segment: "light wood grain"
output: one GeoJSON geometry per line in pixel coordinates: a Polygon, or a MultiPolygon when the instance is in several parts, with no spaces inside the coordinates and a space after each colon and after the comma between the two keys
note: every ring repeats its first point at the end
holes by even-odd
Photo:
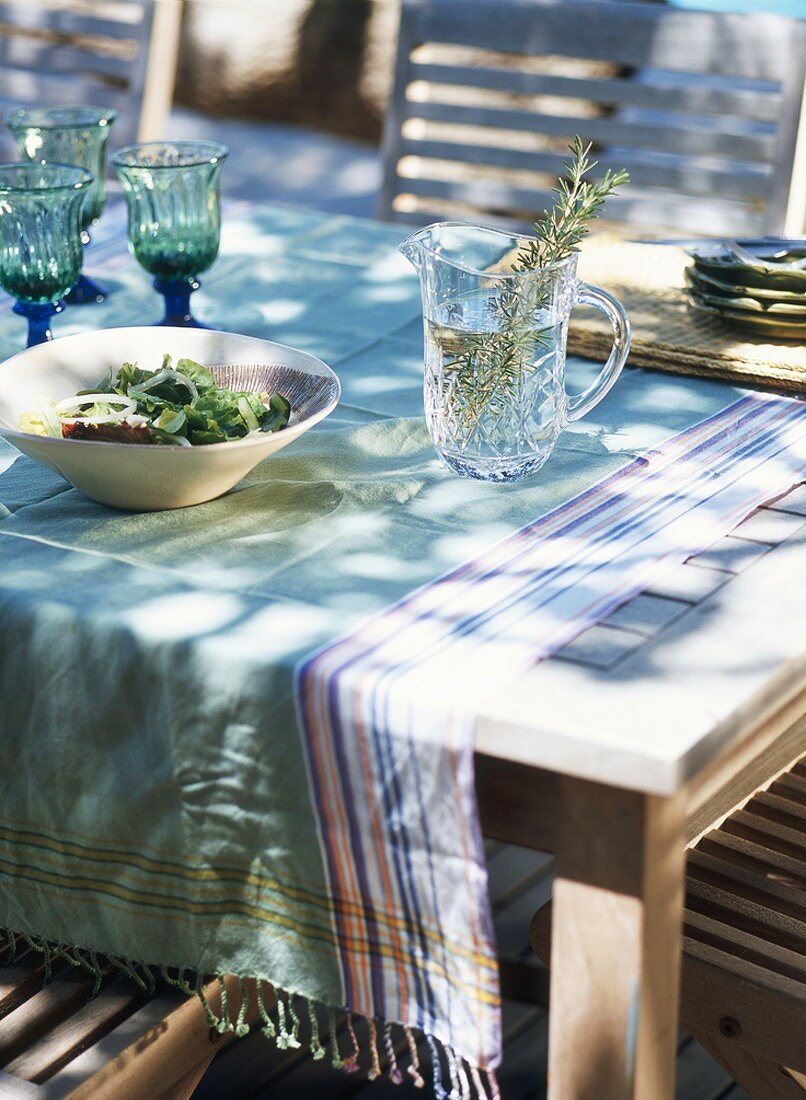
{"type": "Polygon", "coordinates": [[[183,7],[183,0],[156,0],[148,50],[142,57],[146,64],[142,85],[143,90],[137,137],[139,141],[157,140],[164,137],[164,129],[172,104],[178,58],[179,44],[183,7]]]}
{"type": "MultiPolygon", "coordinates": [[[[231,1034],[212,1034],[198,998],[167,992],[150,1002],[49,1080],[42,1088],[43,1100],[137,1100],[151,1096],[175,1100],[190,1094],[214,1055],[233,1038],[231,1034]]],[[[237,1014],[241,1003],[239,980],[231,976],[226,979],[230,1013],[237,1014]]],[[[213,1012],[217,1012],[220,1005],[220,986],[214,981],[204,990],[213,1012]]],[[[246,1022],[254,1021],[258,1014],[253,982],[246,982],[250,1002],[246,1022]]],[[[268,996],[266,1003],[269,1008],[273,1000],[268,996]]]]}
{"type": "Polygon", "coordinates": [[[713,946],[686,938],[682,996],[682,1017],[687,1027],[697,1036],[720,1034],[720,1022],[727,1018],[738,1022],[740,1031],[732,1043],[780,1065],[791,1066],[799,1072],[806,1072],[806,1046],[803,1041],[806,1030],[806,1006],[803,999],[803,984],[778,974],[772,987],[769,971],[764,967],[713,946]]]}
{"type": "Polygon", "coordinates": [[[804,1090],[800,1084],[777,1064],[738,1046],[718,1033],[694,1035],[699,1043],[720,1062],[755,1100],[803,1100],[804,1090]]]}
{"type": "Polygon", "coordinates": [[[764,785],[771,785],[780,773],[785,772],[796,758],[800,756],[806,743],[806,693],[801,693],[788,701],[754,729],[740,742],[718,757],[687,786],[687,841],[693,846],[704,833],[712,829],[727,815],[764,785]]]}
{"type": "Polygon", "coordinates": [[[65,1020],[48,1031],[38,1041],[33,1034],[26,1035],[25,1050],[6,1067],[8,1072],[27,1080],[41,1082],[54,1075],[65,1064],[78,1056],[81,1051],[89,1047],[134,1011],[142,998],[141,993],[133,983],[122,979],[101,991],[98,996],[82,1005],[65,1020]]]}
{"type": "Polygon", "coordinates": [[[681,800],[657,799],[567,778],[562,783],[562,822],[558,850],[552,921],[549,1100],[595,1096],[605,1100],[635,1096],[652,1100],[673,1096],[674,1058],[676,1047],[680,936],[683,894],[683,824],[681,800]]]}

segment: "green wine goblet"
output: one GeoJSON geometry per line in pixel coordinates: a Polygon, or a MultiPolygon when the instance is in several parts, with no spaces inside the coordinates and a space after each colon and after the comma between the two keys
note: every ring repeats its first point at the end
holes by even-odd
{"type": "MultiPolygon", "coordinates": [[[[5,121],[13,135],[21,157],[34,161],[77,165],[91,172],[94,179],[84,202],[82,220],[82,237],[85,247],[90,243],[89,229],[99,220],[105,205],[105,188],[104,183],[107,141],[117,113],[114,109],[89,106],[51,106],[31,108],[20,108],[7,113],[5,121]]],[[[65,299],[68,304],[82,304],[103,301],[109,292],[94,280],[83,274],[65,299]]]]}
{"type": "Polygon", "coordinates": [[[83,251],[81,232],[83,203],[93,181],[93,175],[85,169],[70,165],[17,163],[0,165],[0,285],[17,299],[14,311],[28,319],[28,348],[51,339],[50,318],[62,309],[62,300],[76,282],[81,270],[83,251]]]}
{"type": "Polygon", "coordinates": [[[229,150],[223,145],[213,141],[145,142],[128,146],[113,153],[112,163],[121,181],[127,202],[130,248],[140,265],[154,277],[154,287],[165,298],[165,317],[158,324],[171,326],[209,328],[191,316],[190,294],[201,286],[197,277],[211,266],[218,253],[220,236],[220,172],[229,150]]]}

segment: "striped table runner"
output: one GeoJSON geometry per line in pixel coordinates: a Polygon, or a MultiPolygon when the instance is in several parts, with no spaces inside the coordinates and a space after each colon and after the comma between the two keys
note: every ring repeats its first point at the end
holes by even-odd
{"type": "Polygon", "coordinates": [[[754,508],[798,483],[806,470],[806,402],[752,393],[685,431],[448,574],[423,587],[352,632],[307,658],[297,669],[297,701],[331,894],[345,1005],[371,1019],[393,1020],[424,1031],[432,1045],[437,1097],[484,1095],[477,1069],[493,1070],[500,1057],[499,991],[483,852],[474,793],[473,756],[474,714],[482,701],[673,567],[733,529],[754,508]],[[436,1043],[446,1049],[443,1061],[436,1055],[436,1043]]]}

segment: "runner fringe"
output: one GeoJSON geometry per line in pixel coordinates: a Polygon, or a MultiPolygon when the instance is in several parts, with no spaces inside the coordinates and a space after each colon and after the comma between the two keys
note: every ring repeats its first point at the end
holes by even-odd
{"type": "Polygon", "coordinates": [[[432,1035],[404,1025],[362,1016],[272,985],[268,980],[237,974],[237,1003],[230,1003],[236,989],[231,978],[229,989],[223,975],[203,976],[185,966],[152,965],[136,960],[99,954],[84,948],[53,942],[24,933],[15,933],[0,925],[0,967],[10,965],[26,947],[42,955],[43,985],[53,980],[55,968],[62,969],[62,963],[85,972],[93,979],[88,999],[95,998],[112,972],[120,972],[134,982],[146,997],[154,997],[160,979],[189,997],[197,997],[211,1032],[242,1037],[258,1028],[281,1049],[305,1048],[314,1060],[325,1058],[329,1044],[332,1067],[348,1073],[361,1072],[371,1081],[385,1077],[395,1086],[403,1083],[407,1075],[418,1090],[426,1086],[425,1068],[430,1061],[430,1075],[436,1100],[501,1100],[494,1071],[483,1071],[432,1035]],[[326,1030],[321,1030],[319,1007],[326,1013],[326,1030]],[[346,1042],[350,1052],[342,1054],[346,1042]]]}

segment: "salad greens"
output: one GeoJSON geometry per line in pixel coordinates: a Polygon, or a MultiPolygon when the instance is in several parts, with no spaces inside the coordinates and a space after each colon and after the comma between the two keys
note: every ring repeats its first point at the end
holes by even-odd
{"type": "Polygon", "coordinates": [[[289,401],[279,394],[236,391],[217,385],[212,372],[193,360],[181,357],[173,368],[171,356],[166,354],[159,370],[147,371],[130,362],[112,370],[96,387],[78,392],[75,397],[56,403],[51,402],[37,413],[22,414],[19,419],[20,430],[37,434],[71,438],[187,446],[220,443],[245,437],[253,432],[275,432],[287,426],[291,411],[289,401]]]}

